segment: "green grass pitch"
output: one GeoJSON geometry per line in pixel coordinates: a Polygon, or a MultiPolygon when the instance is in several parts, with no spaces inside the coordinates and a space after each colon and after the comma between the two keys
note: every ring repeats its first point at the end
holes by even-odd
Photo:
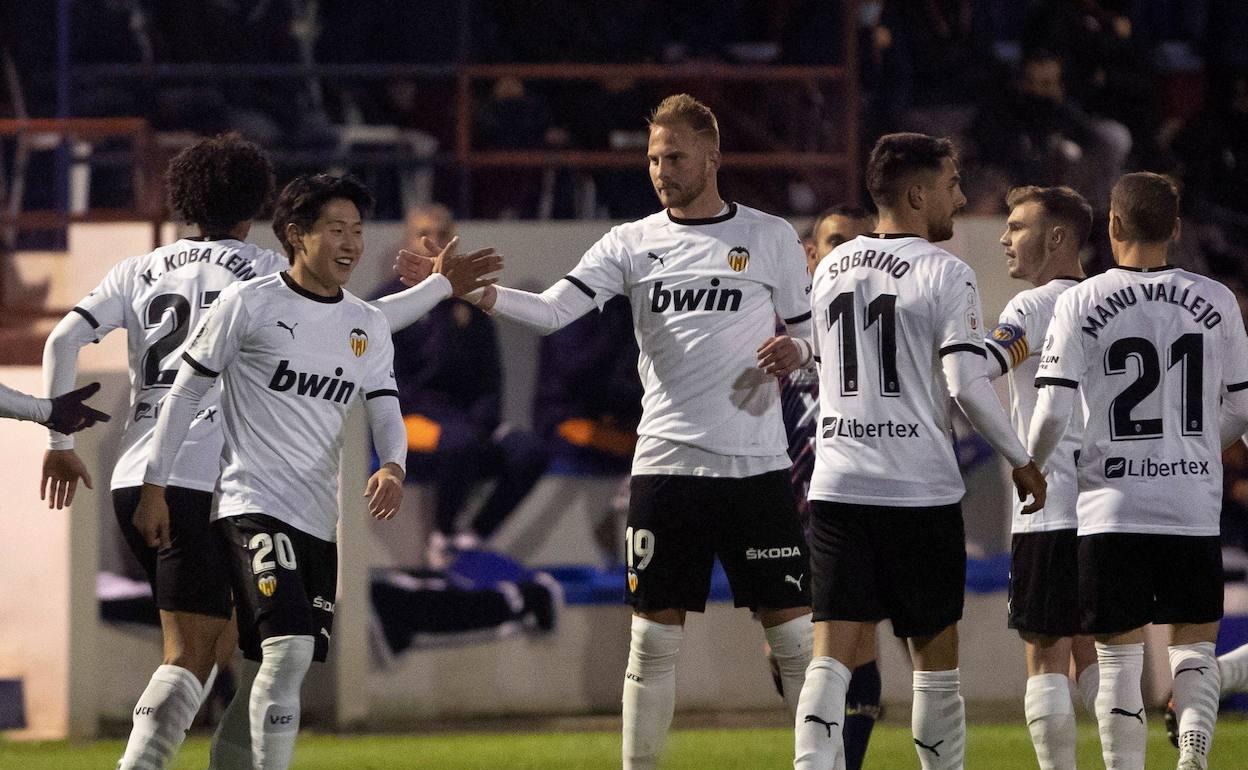
{"type": "MultiPolygon", "coordinates": [[[[307,733],[299,738],[292,770],[586,770],[619,768],[619,736],[613,732],[518,733],[505,734],[484,732],[419,735],[342,735],[307,733]]],[[[676,730],[670,738],[663,770],[754,770],[792,767],[792,741],[789,732],[780,729],[676,730]]],[[[0,768],[19,770],[96,770],[113,767],[123,745],[118,741],[102,741],[79,745],[0,743],[0,768]]],[[[1034,770],[1036,764],[1027,733],[1022,724],[971,725],[966,766],[969,770],[1034,770]]],[[[907,726],[884,723],[876,728],[866,763],[867,770],[900,770],[918,767],[907,726]]],[[[1248,767],[1248,720],[1228,718],[1218,724],[1210,770],[1229,770],[1248,767]]],[[[1147,769],[1173,769],[1177,754],[1165,739],[1160,718],[1151,717],[1147,769]]],[[[204,770],[207,764],[207,739],[196,735],[185,744],[172,770],[204,770]]],[[[1102,768],[1094,725],[1080,721],[1079,763],[1082,769],[1102,768]]]]}

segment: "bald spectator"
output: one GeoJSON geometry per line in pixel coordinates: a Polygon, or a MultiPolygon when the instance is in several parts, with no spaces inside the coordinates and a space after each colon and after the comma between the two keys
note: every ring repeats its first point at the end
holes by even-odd
{"type": "MultiPolygon", "coordinates": [[[[448,567],[458,552],[480,548],[535,484],[547,465],[547,452],[538,436],[501,422],[502,371],[494,321],[470,304],[453,298],[439,303],[426,317],[394,335],[395,371],[408,437],[408,479],[430,482],[434,488],[436,525],[427,544],[427,563],[433,570],[448,567]],[[457,522],[475,483],[493,478],[498,481],[467,527],[460,529],[457,522]]],[[[449,209],[436,204],[415,209],[407,217],[407,243],[417,243],[426,236],[441,247],[453,238],[457,230],[449,209]]],[[[379,296],[405,288],[396,280],[380,289],[379,296]]]]}

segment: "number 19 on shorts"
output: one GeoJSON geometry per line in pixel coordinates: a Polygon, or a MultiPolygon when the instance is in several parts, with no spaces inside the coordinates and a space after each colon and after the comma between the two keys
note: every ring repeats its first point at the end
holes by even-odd
{"type": "Polygon", "coordinates": [[[626,530],[625,543],[625,561],[628,568],[643,571],[653,559],[655,539],[654,533],[648,529],[635,529],[629,526],[626,530]]]}

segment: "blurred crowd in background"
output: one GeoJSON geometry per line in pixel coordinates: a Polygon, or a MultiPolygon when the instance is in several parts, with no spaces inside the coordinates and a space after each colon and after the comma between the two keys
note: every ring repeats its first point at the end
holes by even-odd
{"type": "MultiPolygon", "coordinates": [[[[456,66],[497,63],[844,65],[849,38],[856,42],[860,113],[857,152],[864,155],[878,135],[903,129],[952,136],[960,149],[970,213],[1003,214],[1005,191],[1017,184],[1070,184],[1090,198],[1099,219],[1086,267],[1095,274],[1111,262],[1103,224],[1110,186],[1123,171],[1150,170],[1170,174],[1182,185],[1185,224],[1173,261],[1217,278],[1248,298],[1248,22],[1248,4],[1240,0],[862,0],[851,5],[827,0],[608,1],[490,0],[66,0],[69,11],[69,57],[75,73],[57,94],[57,2],[0,4],[0,33],[6,76],[0,86],[0,116],[71,116],[145,116],[158,131],[203,134],[235,129],[274,152],[283,175],[292,175],[321,162],[333,148],[369,146],[368,127],[393,127],[423,160],[391,170],[357,169],[380,193],[382,217],[399,218],[415,206],[446,200],[457,215],[478,218],[638,217],[656,208],[641,156],[647,139],[645,116],[672,84],[628,75],[577,81],[501,76],[473,82],[471,123],[473,150],[635,150],[637,167],[588,170],[505,168],[476,171],[468,194],[462,173],[443,160],[456,146],[456,66]],[[143,77],[116,65],[197,65],[230,65],[183,77],[143,77]],[[330,76],[314,74],[311,65],[380,65],[330,76]],[[240,74],[265,65],[304,65],[257,78],[240,74]]],[[[725,124],[724,151],[765,150],[782,104],[771,94],[706,82],[704,94],[725,124]]],[[[780,214],[805,218],[832,203],[803,182],[728,185],[729,196],[780,214]]],[[[1248,537],[1248,452],[1236,451],[1227,478],[1228,539],[1243,547],[1248,537]]],[[[815,125],[794,140],[798,151],[826,150],[835,126],[815,125]]],[[[812,115],[832,125],[843,113],[834,100],[812,115]]],[[[26,193],[32,208],[52,193],[35,183],[26,193]]],[[[448,305],[445,321],[453,326],[467,311],[448,305]]],[[[841,98],[807,91],[795,103],[841,98]]],[[[91,195],[108,198],[111,185],[99,183],[91,195]]],[[[498,427],[487,418],[471,430],[489,432],[498,427]]]]}

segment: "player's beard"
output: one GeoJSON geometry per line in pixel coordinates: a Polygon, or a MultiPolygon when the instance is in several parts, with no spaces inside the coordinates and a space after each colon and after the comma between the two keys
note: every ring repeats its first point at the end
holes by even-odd
{"type": "Polygon", "coordinates": [[[691,204],[706,190],[709,175],[705,174],[694,182],[686,185],[681,185],[674,192],[670,187],[666,187],[666,200],[660,195],[660,201],[668,208],[681,209],[691,204]]]}
{"type": "Polygon", "coordinates": [[[953,219],[953,214],[949,215],[929,224],[929,241],[933,243],[938,243],[948,240],[953,237],[954,232],[953,219]]]}

